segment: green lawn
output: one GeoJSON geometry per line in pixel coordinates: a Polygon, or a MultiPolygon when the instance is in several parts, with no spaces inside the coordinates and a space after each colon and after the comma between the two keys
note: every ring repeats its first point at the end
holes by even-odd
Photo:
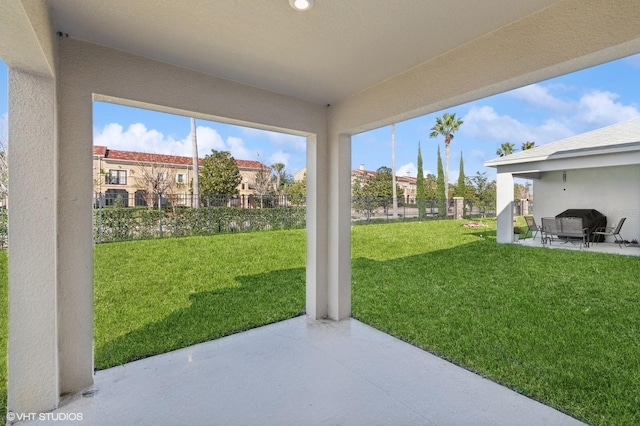
{"type": "Polygon", "coordinates": [[[152,355],[296,316],[304,312],[305,278],[305,230],[246,233],[159,240],[137,241],[96,245],[94,251],[95,289],[95,362],[98,370],[152,355]]]}
{"type": "Polygon", "coordinates": [[[495,244],[495,238],[479,238],[484,231],[468,230],[453,222],[353,228],[353,316],[367,323],[410,342],[593,424],[640,424],[640,263],[640,258],[593,253],[495,244]]]}
{"type": "MultiPolygon", "coordinates": [[[[593,424],[640,424],[640,258],[580,252],[495,244],[495,231],[490,228],[470,229],[460,226],[466,221],[437,221],[359,226],[352,227],[353,287],[353,313],[354,317],[593,424]]],[[[305,230],[291,230],[105,244],[95,246],[95,360],[100,369],[298,315],[304,308],[305,230]]],[[[0,273],[3,281],[0,314],[0,343],[6,346],[6,254],[0,254],[0,273]]],[[[5,350],[0,370],[1,392],[6,393],[5,350]]]]}

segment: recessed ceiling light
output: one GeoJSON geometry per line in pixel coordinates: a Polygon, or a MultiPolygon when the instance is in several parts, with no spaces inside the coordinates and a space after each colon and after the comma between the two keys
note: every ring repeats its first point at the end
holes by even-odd
{"type": "Polygon", "coordinates": [[[312,8],[314,4],[314,0],[289,0],[290,5],[295,9],[300,11],[304,11],[308,10],[312,8]]]}

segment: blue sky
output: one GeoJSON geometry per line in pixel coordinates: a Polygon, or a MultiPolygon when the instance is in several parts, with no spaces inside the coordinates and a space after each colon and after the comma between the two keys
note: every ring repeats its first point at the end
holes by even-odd
{"type": "MultiPolygon", "coordinates": [[[[457,181],[460,156],[462,152],[467,176],[486,170],[492,179],[496,172],[483,166],[484,161],[495,158],[497,149],[504,142],[514,143],[517,148],[528,139],[540,145],[640,116],[640,54],[535,84],[396,124],[396,174],[416,176],[417,145],[421,143],[425,173],[435,172],[437,145],[441,146],[444,161],[444,142],[442,137],[429,139],[429,131],[435,122],[435,118],[445,112],[454,113],[465,121],[451,143],[450,181],[457,181]]],[[[118,149],[190,156],[190,118],[104,103],[96,102],[94,106],[94,143],[118,149]]],[[[199,152],[202,157],[213,149],[230,151],[236,159],[257,160],[269,165],[278,162],[284,163],[291,174],[305,166],[305,140],[299,137],[207,121],[197,119],[199,152]]],[[[352,169],[364,164],[366,169],[374,170],[381,166],[391,166],[391,126],[385,127],[356,135],[352,139],[352,169]]],[[[0,133],[6,140],[7,122],[7,67],[0,61],[0,133]]]]}

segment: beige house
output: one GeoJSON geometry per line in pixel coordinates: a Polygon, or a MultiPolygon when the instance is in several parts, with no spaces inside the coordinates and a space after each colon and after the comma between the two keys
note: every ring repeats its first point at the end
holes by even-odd
{"type": "MultiPolygon", "coordinates": [[[[401,197],[405,203],[415,203],[417,192],[416,178],[410,176],[408,171],[406,176],[396,176],[396,184],[402,189],[402,193],[396,195],[400,198],[401,197]]],[[[364,166],[362,163],[358,169],[352,170],[351,175],[351,182],[352,186],[359,180],[364,178],[376,176],[377,172],[373,171],[365,170],[364,166]]]]}
{"type": "MultiPolygon", "coordinates": [[[[122,198],[127,206],[142,206],[154,203],[154,196],[149,189],[153,181],[160,181],[161,185],[165,187],[164,192],[167,202],[176,205],[188,206],[192,204],[192,197],[191,184],[193,177],[193,162],[191,157],[158,154],[108,149],[104,146],[93,146],[93,178],[95,203],[102,196],[105,204],[112,204],[118,197],[122,198]]],[[[245,207],[249,205],[251,197],[256,194],[255,188],[256,176],[260,169],[265,169],[270,173],[269,167],[257,161],[235,159],[242,179],[238,187],[238,196],[234,205],[245,207]]],[[[201,158],[198,164],[202,164],[201,158]]]]}
{"type": "MultiPolygon", "coordinates": [[[[406,176],[396,176],[396,184],[402,189],[402,193],[397,196],[401,197],[405,203],[415,203],[417,192],[416,178],[410,176],[408,171],[406,176]]],[[[376,175],[376,171],[365,170],[364,164],[361,164],[358,169],[351,170],[351,186],[358,183],[361,178],[371,177],[376,175]]],[[[306,177],[306,167],[296,172],[294,176],[294,181],[300,181],[306,177]]]]}

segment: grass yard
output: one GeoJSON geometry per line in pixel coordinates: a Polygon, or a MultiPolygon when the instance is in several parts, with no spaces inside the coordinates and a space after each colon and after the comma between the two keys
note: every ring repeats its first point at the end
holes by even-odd
{"type": "MultiPolygon", "coordinates": [[[[352,228],[353,315],[360,320],[593,424],[640,424],[640,258],[593,253],[495,244],[495,231],[490,228],[470,229],[460,226],[467,221],[436,221],[358,226],[352,228]]],[[[97,369],[105,368],[298,315],[304,310],[305,252],[305,230],[290,230],[104,244],[95,246],[95,358],[97,369]]],[[[0,253],[0,344],[6,346],[7,331],[6,284],[6,253],[0,253]]],[[[0,398],[6,394],[6,350],[0,360],[0,398]]]]}
{"type": "Polygon", "coordinates": [[[305,286],[305,234],[303,229],[294,232],[278,231],[158,240],[137,241],[96,245],[94,251],[95,289],[95,363],[99,370],[138,359],[296,316],[304,312],[305,286]]]}
{"type": "Polygon", "coordinates": [[[440,223],[415,223],[404,225],[357,227],[353,229],[353,316],[379,329],[403,339],[592,424],[640,425],[640,258],[575,251],[525,247],[517,245],[496,245],[493,231],[490,238],[479,238],[486,230],[469,230],[451,221],[440,223]]]}

